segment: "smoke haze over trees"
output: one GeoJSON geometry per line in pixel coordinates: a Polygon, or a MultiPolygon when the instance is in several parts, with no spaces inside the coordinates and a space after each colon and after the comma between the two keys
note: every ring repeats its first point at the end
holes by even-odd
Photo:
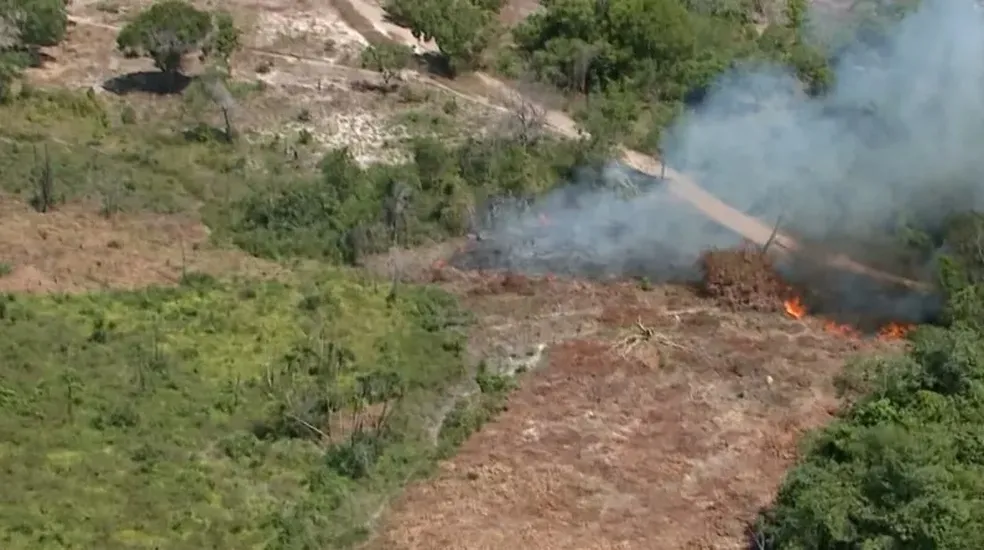
{"type": "MultiPolygon", "coordinates": [[[[984,141],[984,64],[984,18],[973,1],[929,1],[909,12],[884,9],[878,24],[864,23],[850,46],[839,44],[825,93],[816,94],[799,70],[757,55],[731,61],[732,67],[711,82],[702,98],[677,116],[659,142],[664,158],[671,167],[693,176],[701,185],[733,206],[771,223],[781,217],[784,231],[850,254],[864,254],[864,260],[917,277],[930,277],[948,216],[981,207],[984,188],[978,177],[984,167],[980,151],[984,141]],[[892,26],[885,19],[901,19],[892,26]]],[[[657,183],[613,165],[601,172],[594,171],[538,202],[526,213],[513,213],[491,231],[503,246],[500,261],[534,270],[544,256],[577,257],[605,272],[623,272],[643,254],[657,250],[661,266],[648,262],[646,269],[691,265],[703,248],[736,245],[739,238],[711,224],[687,206],[670,201],[657,183]],[[546,226],[537,222],[543,214],[552,221],[546,226]]],[[[817,26],[808,21],[804,25],[813,35],[817,26]]]]}

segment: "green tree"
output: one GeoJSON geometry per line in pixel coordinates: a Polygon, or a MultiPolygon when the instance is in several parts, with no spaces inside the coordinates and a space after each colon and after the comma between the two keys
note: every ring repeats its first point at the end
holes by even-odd
{"type": "Polygon", "coordinates": [[[64,37],[67,25],[67,14],[63,0],[0,0],[0,100],[7,99],[11,83],[20,76],[22,68],[40,63],[39,47],[57,45],[64,37]]]}
{"type": "Polygon", "coordinates": [[[785,12],[786,26],[792,30],[799,31],[806,22],[808,7],[808,0],[786,0],[785,12]]]}
{"type": "Polygon", "coordinates": [[[590,106],[577,114],[577,120],[591,137],[591,147],[601,152],[609,152],[614,145],[622,140],[630,129],[632,124],[639,115],[641,104],[637,95],[623,87],[612,87],[593,98],[590,106]]]}
{"type": "Polygon", "coordinates": [[[6,23],[17,30],[16,46],[34,48],[58,44],[64,37],[67,26],[67,14],[64,0],[0,0],[0,16],[6,23]]]}
{"type": "Polygon", "coordinates": [[[760,12],[759,8],[763,3],[756,0],[684,0],[683,3],[689,11],[697,14],[725,19],[744,24],[752,23],[756,14],[760,12]]]}
{"type": "Polygon", "coordinates": [[[984,299],[984,253],[981,246],[984,224],[979,214],[955,215],[944,232],[948,256],[941,264],[940,283],[947,301],[945,327],[921,327],[911,335],[911,349],[906,356],[864,362],[850,368],[845,380],[859,386],[861,395],[833,424],[811,436],[803,459],[787,476],[772,509],[761,518],[757,534],[761,548],[797,550],[939,548],[970,550],[984,546],[984,420],[984,299]]]}
{"type": "Polygon", "coordinates": [[[562,87],[586,92],[592,83],[603,88],[616,83],[632,83],[637,88],[652,86],[670,80],[677,81],[685,72],[684,67],[695,59],[697,52],[694,22],[691,15],[678,0],[629,0],[622,2],[598,2],[594,0],[551,0],[545,3],[546,9],[531,16],[515,33],[516,41],[536,71],[562,87]]]}
{"type": "Polygon", "coordinates": [[[502,4],[497,0],[477,2],[472,0],[392,0],[386,4],[386,12],[396,20],[408,26],[417,39],[434,41],[445,58],[451,75],[474,68],[479,64],[481,54],[487,49],[497,32],[496,11],[502,4]]]}
{"type": "Polygon", "coordinates": [[[162,0],[142,12],[121,30],[117,38],[118,48],[126,54],[147,56],[153,60],[156,67],[167,73],[176,73],[181,70],[184,56],[198,50],[204,55],[214,54],[220,61],[227,63],[229,57],[239,45],[239,33],[228,14],[223,12],[214,15],[196,8],[183,0],[162,0]]]}
{"type": "Polygon", "coordinates": [[[801,40],[797,31],[785,25],[774,24],[766,28],[758,40],[759,49],[766,54],[767,58],[778,60],[786,64],[796,71],[798,77],[806,86],[808,91],[815,95],[823,92],[829,88],[833,81],[833,72],[823,52],[801,40]]]}
{"type": "Polygon", "coordinates": [[[230,67],[229,61],[231,57],[241,46],[242,31],[235,25],[232,15],[225,11],[218,11],[213,14],[213,33],[210,40],[203,45],[202,52],[204,57],[211,57],[221,64],[227,71],[230,67]]]}
{"type": "Polygon", "coordinates": [[[380,73],[383,77],[384,85],[388,86],[394,78],[398,75],[400,70],[408,66],[413,56],[412,50],[405,45],[392,43],[373,44],[363,50],[361,56],[361,63],[363,67],[380,73]]]}
{"type": "MultiPolygon", "coordinates": [[[[785,23],[773,25],[761,39],[754,24],[762,14],[761,2],[741,0],[627,0],[616,2],[600,0],[544,0],[541,8],[513,31],[518,53],[536,76],[568,92],[576,92],[586,100],[588,109],[613,109],[611,101],[595,102],[612,91],[617,95],[634,96],[635,108],[648,124],[665,125],[669,120],[667,113],[678,112],[682,105],[700,99],[716,77],[742,59],[762,59],[791,64],[810,90],[821,93],[828,86],[832,76],[823,53],[809,46],[800,38],[805,14],[802,0],[788,0],[785,23]]],[[[639,127],[632,128],[631,137],[652,149],[654,140],[661,136],[661,128],[639,127]]],[[[585,121],[596,119],[601,124],[611,113],[584,113],[585,121]]]]}
{"type": "Polygon", "coordinates": [[[615,49],[599,12],[599,3],[594,0],[550,0],[544,3],[545,10],[533,14],[521,25],[515,29],[513,34],[521,53],[525,54],[531,67],[539,76],[563,89],[588,95],[593,86],[606,86],[612,75],[616,61],[615,49]]]}

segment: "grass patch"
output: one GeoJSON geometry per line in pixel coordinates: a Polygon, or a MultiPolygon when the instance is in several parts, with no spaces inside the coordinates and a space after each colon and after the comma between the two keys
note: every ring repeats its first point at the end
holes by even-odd
{"type": "Polygon", "coordinates": [[[426,109],[417,109],[404,111],[395,116],[394,124],[405,126],[412,134],[439,135],[452,134],[455,130],[453,118],[444,113],[426,109]]]}
{"type": "Polygon", "coordinates": [[[5,176],[0,184],[0,190],[28,199],[34,193],[43,147],[48,148],[53,171],[54,193],[59,200],[87,199],[112,203],[114,209],[130,211],[193,212],[205,204],[228,204],[262,188],[280,185],[295,179],[296,169],[278,149],[251,144],[246,140],[232,145],[216,141],[187,139],[177,120],[138,121],[131,108],[93,95],[70,91],[32,89],[22,98],[0,105],[0,116],[5,121],[0,130],[0,168],[5,176]]]}
{"type": "MultiPolygon", "coordinates": [[[[195,212],[214,230],[213,237],[264,257],[282,260],[301,257],[350,264],[365,254],[377,252],[395,244],[410,245],[462,235],[470,229],[488,199],[501,196],[534,197],[566,181],[574,167],[585,162],[584,144],[545,137],[534,142],[498,137],[469,139],[452,147],[435,138],[415,138],[410,144],[412,160],[404,165],[359,166],[345,149],[328,152],[315,171],[299,165],[268,139],[254,144],[247,135],[233,143],[208,138],[215,133],[200,125],[190,130],[176,120],[139,120],[132,108],[88,94],[64,91],[30,90],[25,96],[0,107],[5,124],[0,129],[0,168],[5,174],[0,190],[29,199],[37,194],[46,152],[51,168],[53,204],[68,200],[87,199],[101,202],[104,213],[150,211],[168,213],[195,212]]],[[[427,125],[442,125],[451,116],[438,112],[427,125]]],[[[199,101],[200,90],[193,86],[187,91],[189,103],[199,101]]]]}
{"type": "Polygon", "coordinates": [[[0,502],[4,548],[341,548],[365,535],[365,521],[392,492],[435,459],[437,451],[427,437],[426,404],[463,375],[464,315],[449,296],[428,288],[407,288],[398,296],[338,273],[326,273],[310,286],[268,282],[218,282],[206,276],[188,276],[181,288],[66,296],[4,296],[0,303],[0,320],[5,336],[0,346],[4,369],[0,379],[0,461],[4,489],[0,502]]]}
{"type": "MultiPolygon", "coordinates": [[[[344,270],[327,271],[322,265],[284,282],[222,281],[192,272],[179,287],[73,295],[0,295],[0,359],[5,367],[0,374],[0,540],[5,548],[343,548],[365,537],[367,521],[409,480],[422,475],[504,406],[507,387],[479,375],[480,393],[460,400],[446,418],[435,415],[466,376],[464,349],[469,318],[449,295],[433,288],[401,286],[399,292],[344,270]]],[[[356,251],[459,234],[467,229],[468,216],[483,199],[501,194],[532,195],[553,187],[578,157],[568,144],[545,140],[536,144],[474,141],[452,149],[433,139],[414,141],[412,164],[359,168],[345,150],[328,153],[317,171],[305,171],[276,148],[241,139],[233,143],[186,138],[180,121],[153,113],[148,120],[123,103],[77,92],[28,89],[19,99],[0,105],[0,167],[5,174],[0,191],[29,199],[37,193],[48,152],[54,204],[82,199],[102,201],[104,214],[144,211],[198,213],[213,230],[213,238],[231,241],[256,254],[288,261],[302,257],[331,262],[353,262],[356,251]]]]}

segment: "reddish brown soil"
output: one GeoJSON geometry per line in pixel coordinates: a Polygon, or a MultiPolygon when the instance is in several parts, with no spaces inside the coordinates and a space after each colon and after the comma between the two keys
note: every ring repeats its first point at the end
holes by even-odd
{"type": "Polygon", "coordinates": [[[461,295],[480,320],[472,344],[483,350],[547,343],[549,360],[546,367],[528,374],[504,413],[474,436],[432,478],[410,487],[393,505],[368,549],[660,549],[741,549],[747,524],[770,499],[795,456],[799,435],[828,421],[838,404],[831,381],[848,355],[898,344],[847,339],[824,331],[820,320],[795,321],[775,313],[736,311],[684,288],[662,287],[646,291],[631,283],[594,284],[576,281],[532,279],[441,269],[443,286],[461,295]]]}
{"type": "Polygon", "coordinates": [[[173,284],[179,280],[183,272],[198,271],[214,274],[248,273],[260,276],[272,276],[280,270],[277,265],[255,259],[239,251],[216,249],[208,245],[208,229],[193,219],[159,215],[118,215],[110,219],[100,216],[96,206],[65,205],[50,213],[40,214],[18,201],[0,201],[0,260],[9,272],[0,277],[0,292],[74,292],[106,288],[135,288],[157,284],[173,284]]]}

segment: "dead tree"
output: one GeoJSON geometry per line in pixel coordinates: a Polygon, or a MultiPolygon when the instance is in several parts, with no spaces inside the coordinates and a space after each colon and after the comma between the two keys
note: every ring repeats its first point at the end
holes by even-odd
{"type": "Polygon", "coordinates": [[[391,236],[391,241],[394,245],[407,244],[409,232],[409,213],[412,197],[412,188],[404,182],[395,181],[392,185],[384,207],[386,223],[391,236]]]}
{"type": "Polygon", "coordinates": [[[571,66],[570,84],[571,88],[582,94],[586,102],[590,102],[591,80],[591,69],[597,55],[596,48],[589,44],[583,44],[578,48],[571,66]]]}
{"type": "Polygon", "coordinates": [[[544,128],[546,124],[546,114],[544,109],[523,95],[517,95],[512,102],[512,133],[523,146],[532,146],[542,137],[544,128]]]}
{"type": "Polygon", "coordinates": [[[782,221],[783,215],[781,212],[777,218],[776,222],[770,235],[766,242],[763,246],[761,252],[762,256],[765,256],[767,254],[768,250],[775,240],[778,234],[779,229],[782,221]]]}
{"type": "Polygon", "coordinates": [[[236,105],[236,101],[220,76],[216,74],[209,74],[204,79],[204,86],[207,93],[213,102],[220,108],[223,117],[226,140],[231,143],[234,139],[234,131],[231,120],[231,113],[236,105]]]}

